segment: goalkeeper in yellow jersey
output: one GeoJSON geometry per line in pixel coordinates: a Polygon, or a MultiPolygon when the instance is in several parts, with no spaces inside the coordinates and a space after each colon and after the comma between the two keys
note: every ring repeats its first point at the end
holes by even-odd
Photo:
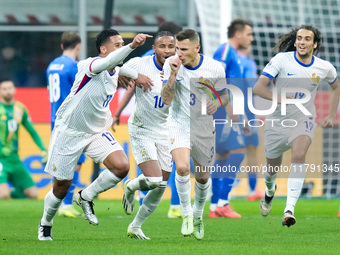
{"type": "Polygon", "coordinates": [[[42,140],[34,128],[25,106],[21,103],[14,100],[15,88],[14,83],[8,79],[4,79],[0,81],[0,147],[0,199],[15,198],[26,198],[36,199],[38,195],[38,192],[34,182],[30,174],[21,161],[18,154],[18,133],[20,124],[24,126],[40,149],[42,150],[43,159],[46,163],[47,157],[47,152],[42,140]],[[14,189],[11,193],[8,182],[14,186],[14,189]]]}

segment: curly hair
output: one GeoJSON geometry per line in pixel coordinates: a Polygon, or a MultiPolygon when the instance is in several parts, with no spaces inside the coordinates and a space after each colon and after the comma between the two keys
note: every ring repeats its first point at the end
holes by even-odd
{"type": "Polygon", "coordinates": [[[301,25],[300,27],[294,28],[288,33],[284,34],[280,36],[279,40],[273,49],[274,53],[284,52],[291,51],[295,51],[296,47],[294,46],[296,39],[297,32],[302,29],[308,30],[314,33],[314,43],[317,43],[317,47],[314,49],[314,53],[312,54],[316,55],[318,53],[320,46],[322,40],[321,33],[317,28],[311,25],[301,25]]]}

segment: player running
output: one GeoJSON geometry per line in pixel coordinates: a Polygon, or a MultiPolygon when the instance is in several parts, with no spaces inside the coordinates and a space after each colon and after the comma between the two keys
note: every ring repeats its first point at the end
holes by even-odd
{"type": "MultiPolygon", "coordinates": [[[[286,94],[289,99],[293,98],[301,101],[299,109],[295,104],[290,104],[286,106],[286,115],[281,115],[281,109],[286,105],[279,105],[273,113],[267,118],[279,120],[265,126],[264,140],[265,152],[267,160],[268,171],[264,173],[266,188],[265,196],[261,200],[260,205],[261,215],[266,216],[270,213],[273,199],[276,189],[275,183],[278,173],[274,168],[278,169],[281,166],[283,153],[289,149],[292,149],[291,168],[287,186],[288,191],[287,196],[287,200],[282,225],[289,227],[295,224],[296,220],[294,214],[294,209],[302,188],[304,182],[306,169],[305,162],[306,153],[313,139],[317,124],[315,123],[316,113],[314,101],[318,85],[322,82],[326,82],[330,84],[331,89],[330,110],[329,114],[321,121],[321,127],[325,128],[333,126],[340,95],[340,89],[336,70],[332,64],[313,55],[318,52],[321,40],[321,35],[318,29],[312,26],[306,25],[302,25],[281,37],[276,47],[279,53],[271,59],[264,69],[259,79],[254,87],[254,93],[264,98],[273,100],[273,93],[266,87],[275,76],[275,85],[279,95],[285,91],[295,92],[286,94]],[[280,125],[282,119],[291,119],[296,121],[296,126],[292,127],[284,127],[280,125]],[[304,113],[300,110],[301,106],[308,111],[304,113]]],[[[279,96],[276,101],[280,104],[282,99],[279,96]]]]}
{"type": "Polygon", "coordinates": [[[144,92],[141,88],[128,88],[127,95],[128,101],[123,99],[117,110],[116,115],[120,113],[135,91],[136,95],[136,103],[134,113],[130,116],[128,124],[130,139],[134,157],[143,174],[132,180],[127,180],[124,185],[124,194],[122,203],[127,214],[131,214],[134,206],[134,195],[136,190],[150,190],[144,198],[137,214],[128,228],[128,236],[139,239],[148,239],[141,229],[141,226],[157,207],[160,202],[166,188],[172,169],[172,161],[169,146],[167,123],[167,119],[169,112],[169,106],[164,104],[161,97],[161,91],[163,84],[161,78],[161,74],[164,62],[169,57],[175,55],[175,42],[174,35],[167,31],[163,31],[156,34],[153,48],[155,55],[134,58],[128,61],[125,65],[149,77],[154,85],[151,91],[144,92]]]}
{"type": "MultiPolygon", "coordinates": [[[[74,200],[83,210],[86,218],[92,225],[98,225],[98,220],[94,213],[92,200],[100,193],[112,188],[126,176],[129,170],[129,164],[128,159],[121,146],[107,129],[112,123],[112,117],[109,106],[117,87],[117,77],[115,67],[136,48],[144,44],[149,35],[143,34],[138,34],[129,45],[123,47],[124,41],[116,30],[108,29],[99,33],[96,39],[96,47],[99,53],[99,57],[87,59],[79,62],[77,75],[70,94],[59,108],[55,125],[50,142],[49,159],[44,170],[54,176],[53,188],[48,192],[45,198],[44,209],[38,232],[38,240],[52,240],[51,230],[54,217],[72,182],[75,166],[81,154],[85,153],[97,162],[101,162],[107,167],[90,186],[76,194],[74,200]]],[[[150,79],[130,68],[122,67],[118,73],[136,79],[136,83],[151,86],[150,79]]]]}
{"type": "MultiPolygon", "coordinates": [[[[51,131],[53,130],[55,123],[57,111],[70,92],[75,79],[76,74],[78,70],[77,65],[77,57],[79,56],[81,48],[81,40],[79,35],[75,32],[64,32],[61,37],[61,47],[63,52],[61,56],[59,56],[50,63],[46,71],[49,93],[49,98],[51,105],[51,131]]],[[[86,161],[86,157],[83,153],[78,160],[75,170],[73,181],[69,190],[58,211],[58,216],[75,217],[81,216],[81,214],[73,207],[72,202],[74,191],[77,185],[79,185],[79,173],[81,166],[86,161]]]]}
{"type": "Polygon", "coordinates": [[[181,231],[184,236],[194,235],[195,238],[202,239],[204,235],[203,215],[203,211],[210,185],[209,170],[214,161],[215,149],[215,132],[212,115],[216,111],[217,107],[225,106],[228,101],[228,94],[226,89],[224,90],[226,83],[224,71],[222,65],[218,62],[200,53],[200,39],[198,33],[190,29],[179,32],[176,36],[176,49],[178,56],[169,58],[164,65],[164,85],[161,93],[164,104],[171,104],[169,122],[168,121],[169,131],[170,149],[177,168],[176,173],[176,185],[180,200],[183,216],[183,221],[181,231]],[[193,158],[195,167],[195,199],[194,206],[191,207],[190,157],[190,155],[193,158]],[[204,108],[207,114],[201,114],[202,103],[201,101],[209,91],[222,91],[219,95],[216,104],[211,100],[207,100],[206,109],[204,108]]]}

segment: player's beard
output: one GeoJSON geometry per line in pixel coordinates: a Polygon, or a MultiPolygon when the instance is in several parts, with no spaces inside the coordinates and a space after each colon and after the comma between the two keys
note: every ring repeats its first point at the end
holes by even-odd
{"type": "Polygon", "coordinates": [[[3,99],[6,103],[10,103],[13,99],[13,95],[5,95],[1,97],[3,98],[3,99]]]}

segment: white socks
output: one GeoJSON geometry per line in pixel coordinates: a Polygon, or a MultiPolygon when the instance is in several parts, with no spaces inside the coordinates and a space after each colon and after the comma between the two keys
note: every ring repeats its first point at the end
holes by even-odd
{"type": "Polygon", "coordinates": [[[285,212],[288,210],[292,212],[294,215],[294,209],[297,201],[300,195],[303,185],[305,177],[306,171],[306,167],[304,163],[301,164],[293,163],[291,165],[291,170],[288,178],[287,189],[288,190],[287,194],[287,198],[286,207],[284,211],[285,212]]]}
{"type": "Polygon", "coordinates": [[[62,202],[62,199],[57,198],[53,193],[53,189],[52,189],[46,194],[44,202],[44,209],[43,216],[40,223],[41,223],[42,226],[52,226],[53,220],[53,218],[58,210],[62,202]]]}
{"type": "Polygon", "coordinates": [[[275,190],[275,185],[276,179],[278,175],[278,173],[276,173],[273,175],[269,174],[268,172],[264,172],[263,175],[264,175],[264,179],[266,187],[266,195],[270,197],[274,196],[275,190]]]}
{"type": "Polygon", "coordinates": [[[161,177],[163,176],[157,177],[146,177],[142,174],[136,178],[132,180],[128,183],[128,188],[131,192],[135,192],[137,190],[143,190],[141,191],[151,190],[158,187],[161,183],[163,178],[161,177]]]}
{"type": "Polygon", "coordinates": [[[180,200],[182,211],[183,216],[192,215],[196,218],[202,217],[205,203],[207,199],[209,188],[211,184],[210,178],[207,183],[203,184],[199,183],[195,181],[194,191],[195,189],[195,197],[193,209],[191,206],[191,188],[190,175],[185,176],[181,176],[176,172],[175,180],[176,186],[180,200]]]}
{"type": "Polygon", "coordinates": [[[182,211],[183,216],[192,215],[193,213],[191,205],[191,188],[190,175],[185,176],[181,176],[176,172],[175,180],[176,186],[180,200],[182,211]]]}
{"type": "Polygon", "coordinates": [[[209,179],[207,183],[203,184],[197,182],[197,180],[195,180],[194,191],[195,189],[195,197],[193,209],[193,216],[196,218],[202,218],[204,207],[205,203],[207,199],[209,188],[211,184],[211,180],[209,179]]]}
{"type": "Polygon", "coordinates": [[[113,173],[107,169],[105,169],[98,177],[98,178],[82,191],[81,196],[84,199],[88,201],[92,201],[98,194],[103,192],[113,187],[122,180],[113,173]]]}
{"type": "Polygon", "coordinates": [[[209,209],[211,210],[209,211],[215,212],[217,205],[216,203],[210,203],[209,209]]]}
{"type": "Polygon", "coordinates": [[[223,207],[228,204],[229,204],[229,200],[219,199],[218,202],[217,207],[223,207]]]}
{"type": "Polygon", "coordinates": [[[162,181],[159,187],[156,188],[152,190],[150,190],[143,200],[143,204],[142,205],[139,209],[132,223],[132,227],[140,228],[141,226],[145,221],[155,210],[159,204],[164,193],[167,185],[167,181],[162,181]]]}

